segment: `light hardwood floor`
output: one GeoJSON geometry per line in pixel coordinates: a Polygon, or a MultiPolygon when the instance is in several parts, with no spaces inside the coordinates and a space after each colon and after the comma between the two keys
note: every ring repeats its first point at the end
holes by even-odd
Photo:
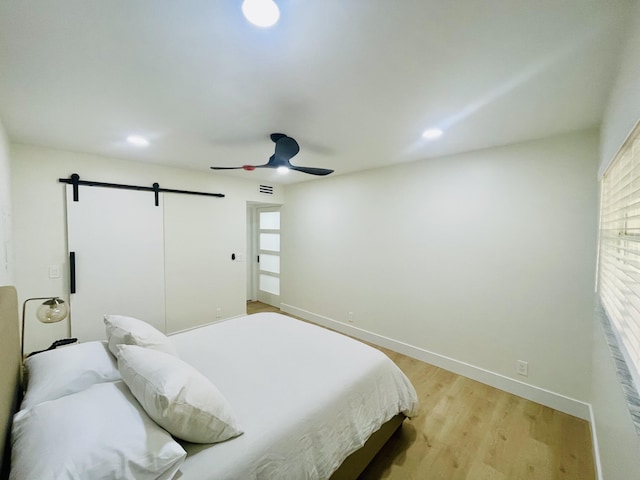
{"type": "MultiPolygon", "coordinates": [[[[420,411],[418,416],[404,423],[360,476],[359,480],[389,479],[394,480],[595,480],[591,435],[588,422],[386,349],[372,345],[383,351],[404,371],[415,387],[420,400],[420,411]]],[[[247,313],[280,310],[257,302],[247,303],[247,313]]]]}

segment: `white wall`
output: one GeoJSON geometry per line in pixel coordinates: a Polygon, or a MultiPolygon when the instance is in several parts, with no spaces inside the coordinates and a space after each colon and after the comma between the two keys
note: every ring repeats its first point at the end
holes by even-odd
{"type": "MultiPolygon", "coordinates": [[[[245,215],[247,202],[282,202],[282,189],[275,188],[276,194],[267,198],[258,193],[258,182],[217,175],[209,171],[204,172],[131,162],[92,155],[17,144],[13,144],[11,151],[11,170],[14,216],[15,259],[15,283],[21,301],[28,297],[58,295],[68,300],[68,274],[65,208],[65,185],[58,182],[58,178],[67,178],[73,173],[78,173],[83,180],[151,186],[155,181],[165,188],[225,193],[225,199],[216,199],[238,219],[233,224],[213,225],[228,238],[231,230],[238,230],[231,234],[238,242],[237,251],[244,253],[246,248],[245,215]],[[50,279],[47,272],[50,265],[59,265],[63,274],[60,279],[50,279]]],[[[29,334],[25,336],[25,351],[46,347],[55,339],[67,336],[69,328],[67,321],[44,326],[36,322],[29,326],[29,334]]],[[[230,304],[220,304],[226,317],[245,312],[245,263],[236,262],[242,284],[221,284],[220,298],[237,299],[230,304]]],[[[175,238],[177,232],[171,231],[171,239],[175,238]]],[[[185,215],[184,221],[189,221],[190,215],[185,215]]]]}
{"type": "MultiPolygon", "coordinates": [[[[601,326],[596,318],[594,326],[593,370],[591,402],[594,413],[603,478],[607,480],[624,480],[640,476],[640,443],[623,396],[622,388],[616,377],[615,369],[601,326]]],[[[601,154],[599,172],[601,176],[615,156],[619,148],[640,118],[640,28],[640,2],[636,2],[634,13],[630,18],[629,33],[623,52],[621,64],[601,128],[601,154]]]]}
{"type": "Polygon", "coordinates": [[[592,312],[596,239],[597,184],[596,179],[598,140],[596,132],[583,132],[544,140],[286,186],[287,203],[282,210],[282,300],[284,308],[311,318],[325,318],[348,326],[348,312],[354,313],[354,327],[503,376],[583,401],[588,398],[591,371],[592,312]],[[529,361],[529,377],[516,376],[516,360],[529,361]]]}
{"type": "Polygon", "coordinates": [[[627,480],[640,477],[640,440],[637,435],[625,400],[622,393],[622,387],[616,376],[614,361],[612,357],[599,319],[594,318],[593,368],[592,390],[590,402],[594,413],[595,429],[597,439],[602,478],[606,480],[627,480]]]}
{"type": "Polygon", "coordinates": [[[599,174],[602,175],[635,125],[640,119],[640,96],[638,92],[640,85],[640,2],[634,0],[636,4],[632,15],[628,20],[630,24],[628,29],[629,33],[621,55],[621,62],[605,113],[601,127],[601,154],[599,174]]]}
{"type": "Polygon", "coordinates": [[[10,173],[9,146],[7,137],[2,123],[0,119],[0,285],[9,285],[13,283],[12,221],[12,207],[11,196],[10,173]]]}

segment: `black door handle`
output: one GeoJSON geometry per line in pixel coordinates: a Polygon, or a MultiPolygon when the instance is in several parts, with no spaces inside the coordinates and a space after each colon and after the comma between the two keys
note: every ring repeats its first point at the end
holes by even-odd
{"type": "Polygon", "coordinates": [[[72,294],[76,293],[76,280],[75,257],[75,252],[71,252],[69,253],[70,275],[70,293],[72,294]]]}

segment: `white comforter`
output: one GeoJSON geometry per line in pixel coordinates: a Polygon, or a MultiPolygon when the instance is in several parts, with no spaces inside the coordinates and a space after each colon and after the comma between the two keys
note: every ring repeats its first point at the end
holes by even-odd
{"type": "Polygon", "coordinates": [[[171,339],[181,357],[210,379],[220,390],[232,406],[245,433],[237,438],[215,445],[184,444],[188,456],[176,478],[182,480],[327,479],[348,455],[362,446],[368,437],[384,423],[400,412],[410,417],[417,413],[417,395],[409,380],[391,360],[379,351],[342,335],[276,313],[260,313],[173,335],[171,339]]]}

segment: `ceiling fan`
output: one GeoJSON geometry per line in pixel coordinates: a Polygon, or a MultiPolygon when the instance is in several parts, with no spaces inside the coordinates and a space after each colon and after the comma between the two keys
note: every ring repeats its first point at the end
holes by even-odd
{"type": "Polygon", "coordinates": [[[211,167],[212,170],[217,170],[243,169],[251,172],[257,168],[268,168],[277,169],[283,167],[292,170],[313,175],[323,176],[333,173],[335,170],[321,168],[305,167],[292,165],[289,160],[296,155],[300,149],[298,143],[293,138],[281,133],[274,133],[269,136],[275,144],[275,153],[271,156],[266,164],[260,165],[245,165],[237,167],[211,167]]]}

